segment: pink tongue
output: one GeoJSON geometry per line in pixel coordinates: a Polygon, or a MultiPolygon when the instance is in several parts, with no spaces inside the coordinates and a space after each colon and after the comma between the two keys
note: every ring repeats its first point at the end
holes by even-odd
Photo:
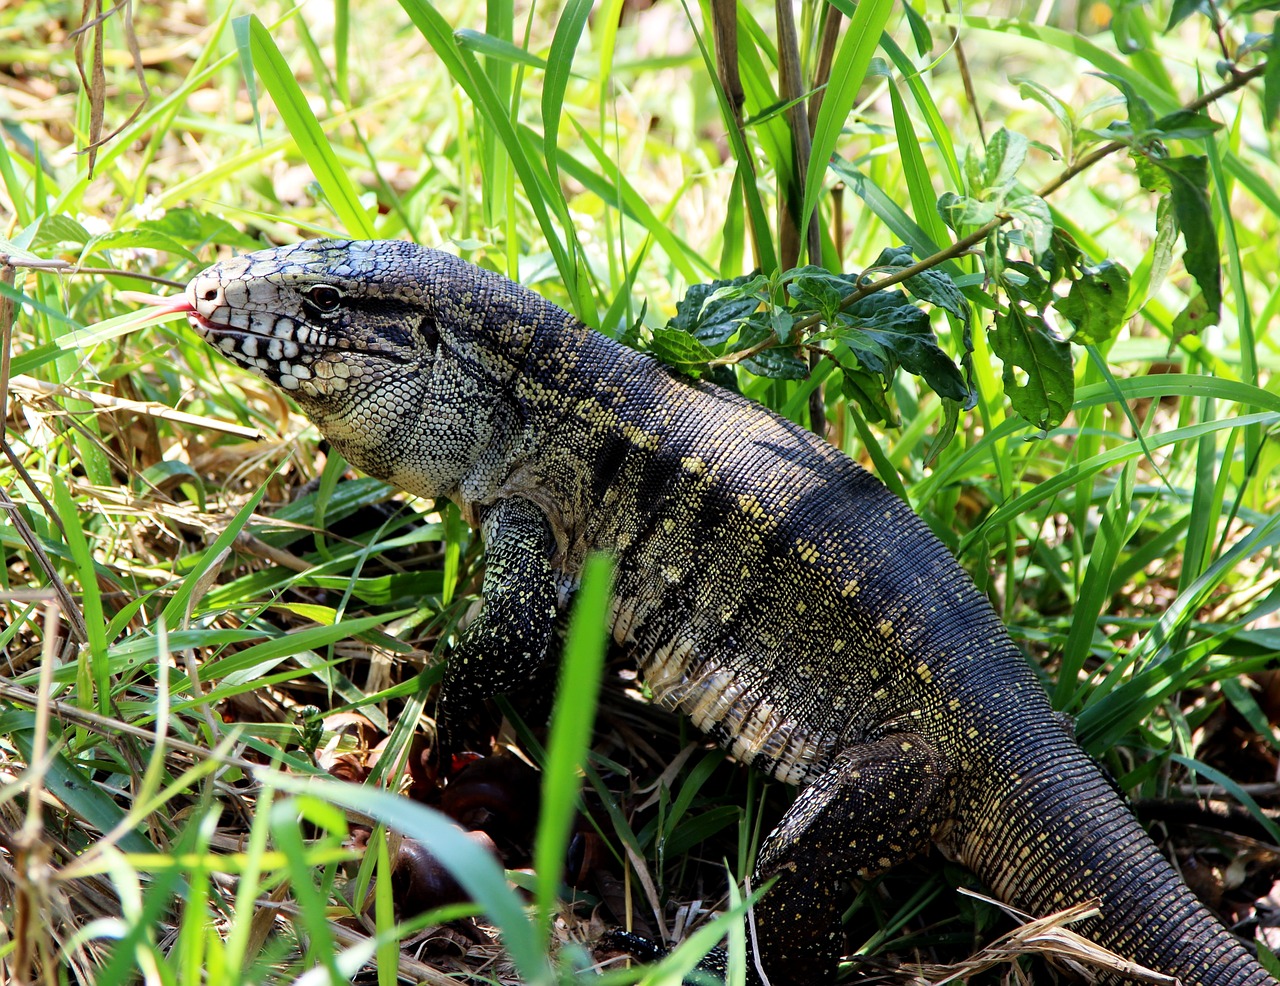
{"type": "Polygon", "coordinates": [[[156,308],[155,314],[188,313],[196,311],[194,307],[185,295],[163,296],[134,291],[125,291],[116,293],[119,299],[137,304],[152,306],[156,308]]]}

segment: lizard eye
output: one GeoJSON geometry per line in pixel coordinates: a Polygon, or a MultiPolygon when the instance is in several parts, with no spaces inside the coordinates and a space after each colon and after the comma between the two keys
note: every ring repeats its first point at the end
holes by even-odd
{"type": "Polygon", "coordinates": [[[327,284],[318,284],[309,288],[305,293],[308,302],[321,313],[331,313],[338,308],[342,300],[342,293],[337,289],[327,284]]]}

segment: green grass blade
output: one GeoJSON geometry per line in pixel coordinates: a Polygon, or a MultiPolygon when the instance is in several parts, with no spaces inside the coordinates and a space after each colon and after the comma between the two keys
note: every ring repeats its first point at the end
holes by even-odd
{"type": "Polygon", "coordinates": [[[486,56],[489,61],[500,60],[512,64],[521,65],[540,71],[547,71],[548,62],[511,42],[484,32],[464,28],[453,32],[461,48],[486,56]]]}
{"type": "Polygon", "coordinates": [[[757,179],[753,156],[734,120],[732,111],[717,72],[714,57],[708,49],[701,33],[697,28],[686,0],[681,0],[694,33],[708,78],[715,92],[734,158],[738,165],[738,174],[741,178],[744,200],[757,256],[753,259],[756,265],[766,272],[776,271],[778,264],[776,250],[757,179]]]}
{"type": "Polygon", "coordinates": [[[903,172],[916,221],[934,244],[948,243],[950,239],[947,228],[936,208],[937,196],[922,150],[904,101],[896,85],[890,83],[889,88],[897,144],[901,157],[903,172]]]}
{"type": "Polygon", "coordinates": [[[1116,566],[1120,552],[1129,539],[1127,531],[1135,477],[1135,466],[1133,460],[1126,462],[1121,476],[1101,513],[1100,521],[1078,596],[1073,607],[1071,625],[1062,653],[1057,685],[1053,695],[1054,707],[1061,710],[1071,708],[1081,687],[1079,676],[1090,653],[1099,618],[1110,597],[1110,574],[1116,566]]]}
{"type": "Polygon", "coordinates": [[[249,46],[255,68],[301,154],[313,173],[336,215],[354,238],[373,238],[376,234],[374,227],[359,201],[359,197],[346,172],[339,163],[320,125],[280,51],[267,29],[255,15],[249,14],[248,28],[249,46]]]}
{"type": "Polygon", "coordinates": [[[586,563],[567,636],[552,719],[543,774],[541,807],[535,844],[536,898],[542,936],[548,935],[563,871],[568,838],[577,809],[581,780],[580,769],[588,757],[603,665],[610,600],[611,561],[604,555],[592,556],[586,563]]]}
{"type": "MultiPolygon", "coordinates": [[[[1095,474],[1109,467],[1146,454],[1143,444],[1136,441],[1129,441],[1082,462],[1065,468],[1055,475],[1043,481],[1027,492],[1001,504],[986,517],[980,526],[966,535],[960,542],[959,554],[965,552],[976,540],[989,536],[989,531],[999,525],[1013,521],[1036,504],[1051,500],[1068,489],[1082,478],[1095,474]]],[[[1153,449],[1198,439],[1207,434],[1256,425],[1273,427],[1280,423],[1280,413],[1264,413],[1239,416],[1226,420],[1204,422],[1152,436],[1148,441],[1153,449]]]]}
{"type": "Polygon", "coordinates": [[[1194,775],[1202,775],[1212,783],[1222,786],[1232,798],[1248,809],[1258,823],[1269,832],[1274,843],[1280,843],[1280,826],[1258,804],[1253,797],[1231,778],[1220,771],[1200,761],[1174,753],[1170,759],[1181,765],[1194,775]]]}
{"type": "Polygon", "coordinates": [[[184,579],[182,584],[166,606],[161,617],[167,628],[184,627],[192,597],[207,575],[220,567],[232,545],[266,493],[270,481],[261,486],[240,508],[226,528],[211,545],[200,553],[200,561],[196,568],[184,579]]]}
{"type": "MultiPolygon", "coordinates": [[[[933,138],[935,148],[947,170],[948,179],[952,187],[957,189],[963,186],[963,179],[952,139],[952,133],[939,109],[925,80],[923,70],[917,67],[888,33],[881,36],[880,46],[901,74],[905,83],[912,94],[917,109],[924,118],[933,138]]],[[[852,16],[852,8],[845,10],[845,0],[832,0],[848,16],[852,16]]]]}
{"type": "Polygon", "coordinates": [[[541,101],[544,132],[544,149],[551,179],[558,184],[557,153],[560,123],[564,99],[571,72],[574,56],[594,0],[568,0],[560,13],[548,56],[541,101]]]}
{"type": "Polygon", "coordinates": [[[524,187],[527,196],[563,280],[576,316],[589,324],[595,324],[596,314],[579,269],[576,253],[572,254],[568,245],[574,242],[573,228],[562,194],[550,197],[567,238],[562,238],[552,220],[544,193],[551,185],[546,165],[528,152],[498,95],[470,52],[460,47],[447,20],[426,0],[399,0],[402,8],[442,61],[452,77],[461,86],[485,120],[498,134],[524,187]]]}
{"type": "MultiPolygon", "coordinates": [[[[942,241],[934,240],[932,234],[910,217],[892,195],[886,192],[866,175],[841,159],[837,158],[830,163],[830,167],[898,239],[911,248],[917,258],[922,259],[941,250],[940,244],[949,244],[951,238],[944,233],[942,241]]],[[[954,260],[947,260],[940,265],[940,269],[954,277],[959,277],[963,272],[954,260]]]]}
{"type": "MultiPolygon", "coordinates": [[[[579,138],[592,154],[602,175],[618,189],[629,212],[653,237],[689,284],[697,284],[705,278],[715,277],[715,269],[678,239],[618,169],[615,163],[585,129],[575,121],[571,121],[576,127],[579,138]]],[[[561,156],[555,148],[550,153],[557,158],[561,156]]]]}
{"type": "MultiPolygon", "coordinates": [[[[125,813],[105,791],[88,775],[59,751],[49,758],[43,776],[43,789],[57,792],[58,799],[92,828],[102,833],[112,832],[125,817],[125,813]]],[[[0,717],[0,734],[11,738],[24,760],[29,764],[34,754],[34,736],[35,714],[12,709],[0,717]]],[[[130,852],[153,853],[159,850],[140,832],[131,829],[118,839],[119,847],[130,852]]]]}
{"type": "Polygon", "coordinates": [[[289,793],[313,795],[375,820],[430,847],[433,854],[498,927],[505,946],[522,978],[529,983],[548,986],[553,980],[535,928],[526,915],[522,903],[508,885],[503,871],[492,856],[466,835],[452,820],[430,808],[384,790],[327,779],[306,780],[287,775],[271,773],[271,784],[278,789],[289,793]]]}
{"type": "Polygon", "coordinates": [[[814,128],[812,154],[804,181],[804,195],[799,228],[806,228],[821,192],[830,159],[866,74],[893,5],[892,0],[861,0],[841,40],[832,68],[831,75],[814,128]]]}
{"type": "MultiPolygon", "coordinates": [[[[90,548],[81,524],[81,515],[66,486],[60,477],[52,475],[55,508],[61,521],[68,548],[75,561],[82,592],[83,619],[88,638],[88,652],[81,657],[88,662],[97,697],[98,713],[105,715],[110,714],[110,679],[107,657],[107,644],[101,594],[90,548]]],[[[81,696],[88,709],[90,696],[81,696]]]]}

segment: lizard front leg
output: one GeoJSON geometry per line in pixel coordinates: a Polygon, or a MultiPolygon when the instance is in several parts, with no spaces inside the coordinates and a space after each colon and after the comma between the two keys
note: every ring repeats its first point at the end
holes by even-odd
{"type": "Polygon", "coordinates": [[[449,656],[437,715],[440,733],[439,750],[446,751],[463,736],[485,699],[513,690],[524,683],[545,661],[555,626],[557,611],[557,590],[550,559],[555,545],[547,520],[538,508],[523,498],[500,499],[482,515],[481,534],[485,544],[486,570],[482,584],[482,610],[464,631],[449,656]]]}

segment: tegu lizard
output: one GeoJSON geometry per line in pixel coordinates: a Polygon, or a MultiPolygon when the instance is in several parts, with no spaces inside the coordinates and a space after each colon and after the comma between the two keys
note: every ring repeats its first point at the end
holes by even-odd
{"type": "Polygon", "coordinates": [[[755,881],[776,881],[755,909],[759,957],[774,986],[823,983],[832,979],[842,952],[841,917],[855,885],[934,845],[973,871],[997,898],[1036,916],[1095,898],[1101,914],[1075,926],[1116,953],[1194,986],[1255,986],[1276,982],[1195,898],[1052,708],[1035,674],[980,591],[911,508],[829,443],[736,393],[678,377],[653,359],[616,343],[520,285],[447,254],[402,242],[315,240],[224,261],[198,275],[187,289],[193,327],[219,352],[287,392],[350,463],[415,495],[452,500],[484,539],[483,609],[451,650],[440,707],[443,725],[462,722],[482,699],[518,686],[540,665],[589,551],[612,556],[616,580],[608,622],[614,642],[631,653],[657,701],[683,712],[739,759],[801,790],[759,852],[755,881]]]}

